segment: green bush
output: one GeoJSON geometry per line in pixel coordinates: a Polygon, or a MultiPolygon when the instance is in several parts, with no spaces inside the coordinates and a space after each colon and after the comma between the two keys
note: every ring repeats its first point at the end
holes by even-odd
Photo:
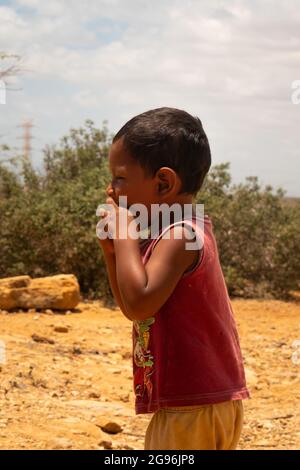
{"type": "Polygon", "coordinates": [[[249,177],[244,184],[232,185],[229,170],[229,163],[215,166],[206,179],[204,190],[198,195],[198,202],[205,203],[205,212],[211,216],[218,244],[220,258],[228,288],[231,295],[247,297],[263,297],[288,298],[290,291],[299,289],[300,273],[300,252],[298,248],[300,241],[300,204],[292,206],[285,203],[284,192],[280,189],[275,193],[270,185],[262,189],[256,177],[249,177]]]}
{"type": "MultiPolygon", "coordinates": [[[[105,201],[105,190],[109,180],[108,155],[111,138],[105,124],[100,131],[91,121],[87,121],[82,128],[74,129],[60,141],[59,146],[46,148],[44,154],[45,172],[41,174],[34,170],[28,161],[23,160],[19,174],[0,163],[0,277],[28,274],[35,277],[65,273],[74,273],[77,277],[84,295],[94,298],[112,299],[103,259],[95,234],[96,217],[95,210],[98,204],[105,201]]],[[[290,291],[299,289],[300,269],[300,205],[296,202],[287,205],[282,190],[274,192],[271,187],[261,188],[256,177],[248,178],[244,184],[232,185],[229,164],[214,166],[208,176],[203,189],[196,198],[196,202],[205,203],[205,212],[209,214],[212,220],[218,244],[220,259],[231,296],[287,298],[290,291]]]]}
{"type": "Polygon", "coordinates": [[[110,292],[102,255],[95,234],[96,217],[95,212],[97,205],[105,199],[105,189],[109,180],[107,159],[110,140],[105,125],[101,131],[95,129],[91,121],[87,121],[84,127],[77,130],[71,130],[70,135],[63,138],[59,148],[47,148],[45,152],[45,172],[43,176],[37,174],[28,162],[22,162],[22,184],[14,179],[13,173],[10,174],[11,186],[19,188],[10,192],[6,186],[9,179],[6,174],[8,170],[4,169],[5,180],[1,175],[0,189],[5,187],[5,196],[0,199],[0,227],[0,250],[1,258],[0,277],[27,274],[33,276],[43,276],[61,273],[72,273],[77,276],[83,293],[92,297],[110,297],[110,292]]]}

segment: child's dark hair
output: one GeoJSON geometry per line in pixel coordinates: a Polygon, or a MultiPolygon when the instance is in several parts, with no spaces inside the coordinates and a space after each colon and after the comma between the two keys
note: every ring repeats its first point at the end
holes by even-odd
{"type": "Polygon", "coordinates": [[[154,176],[158,169],[164,166],[171,168],[178,174],[182,182],[181,193],[196,194],[201,187],[211,164],[211,154],[208,140],[199,117],[194,117],[185,111],[174,108],[162,107],[145,112],[134,117],[123,126],[114,137],[113,142],[123,137],[124,147],[130,154],[144,169],[149,176],[154,176]]]}

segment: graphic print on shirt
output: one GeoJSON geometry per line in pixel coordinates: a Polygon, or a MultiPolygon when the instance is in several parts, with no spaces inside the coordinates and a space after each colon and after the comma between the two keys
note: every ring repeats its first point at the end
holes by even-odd
{"type": "Polygon", "coordinates": [[[135,336],[134,353],[134,362],[137,367],[134,378],[134,389],[136,396],[143,397],[145,392],[147,391],[149,400],[151,399],[153,386],[152,387],[151,375],[153,374],[154,358],[151,353],[150,349],[148,349],[150,337],[150,327],[155,321],[155,317],[150,317],[143,321],[134,321],[133,323],[136,334],[135,336]]]}

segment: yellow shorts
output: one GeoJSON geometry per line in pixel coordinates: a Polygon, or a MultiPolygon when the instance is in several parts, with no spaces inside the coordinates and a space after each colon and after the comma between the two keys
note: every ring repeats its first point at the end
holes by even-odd
{"type": "Polygon", "coordinates": [[[242,400],[236,400],[216,404],[208,405],[176,407],[167,407],[158,411],[153,415],[146,432],[145,441],[145,450],[234,450],[238,444],[243,424],[243,405],[242,400]]]}

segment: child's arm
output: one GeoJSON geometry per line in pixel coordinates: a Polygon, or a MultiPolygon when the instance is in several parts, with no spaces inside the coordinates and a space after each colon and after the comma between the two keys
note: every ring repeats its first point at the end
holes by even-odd
{"type": "Polygon", "coordinates": [[[103,241],[99,241],[104,254],[104,258],[108,274],[109,281],[112,292],[116,302],[125,316],[130,320],[131,319],[127,312],[121,297],[120,292],[118,286],[116,275],[116,260],[114,250],[114,246],[112,240],[107,240],[103,241]]]}
{"type": "Polygon", "coordinates": [[[132,320],[143,320],[153,315],[158,311],[171,295],[183,273],[194,264],[199,255],[199,250],[186,250],[185,246],[187,242],[191,242],[185,227],[173,227],[170,231],[170,239],[161,239],[156,246],[149,260],[144,267],[140,253],[138,241],[130,238],[124,239],[114,239],[114,245],[116,260],[116,278],[119,292],[127,313],[132,320]]]}

